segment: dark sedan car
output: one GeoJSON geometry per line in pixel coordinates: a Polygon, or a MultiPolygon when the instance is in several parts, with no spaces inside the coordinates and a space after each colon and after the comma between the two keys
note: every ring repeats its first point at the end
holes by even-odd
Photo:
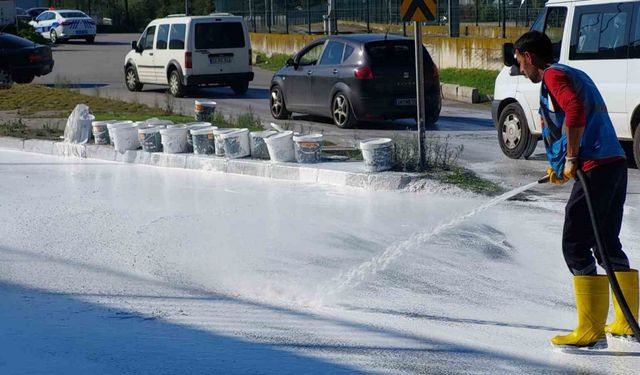
{"type": "Polygon", "coordinates": [[[37,76],[46,75],[52,71],[54,63],[50,47],[38,44],[23,38],[10,34],[0,32],[0,75],[5,79],[9,78],[18,83],[30,83],[37,76]]]}
{"type": "MultiPolygon", "coordinates": [[[[385,119],[416,118],[415,57],[414,40],[402,37],[373,34],[333,36],[317,40],[309,44],[287,62],[286,66],[277,72],[272,79],[270,101],[271,113],[274,118],[285,119],[293,112],[331,117],[339,128],[348,128],[359,122],[385,119]]],[[[425,96],[426,118],[428,123],[435,123],[439,117],[441,106],[441,97],[438,70],[427,51],[423,47],[425,76],[425,96]]]]}
{"type": "Polygon", "coordinates": [[[26,12],[30,15],[32,19],[34,19],[39,16],[39,15],[45,11],[46,11],[50,8],[42,7],[34,7],[36,8],[31,8],[26,10],[26,12]]]}

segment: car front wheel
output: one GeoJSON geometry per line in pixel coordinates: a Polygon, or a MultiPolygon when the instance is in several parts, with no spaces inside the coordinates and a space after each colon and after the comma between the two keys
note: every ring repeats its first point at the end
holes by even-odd
{"type": "Polygon", "coordinates": [[[231,87],[235,94],[238,95],[243,95],[247,93],[249,86],[249,82],[247,81],[239,83],[237,83],[232,85],[231,87]]]}
{"type": "Polygon", "coordinates": [[[353,127],[355,124],[355,117],[350,103],[346,95],[342,92],[338,92],[334,97],[332,104],[332,115],[334,123],[337,126],[344,129],[353,127]]]}
{"type": "Polygon", "coordinates": [[[536,136],[531,134],[523,111],[519,104],[515,103],[511,103],[505,107],[500,116],[497,129],[498,131],[498,138],[501,149],[506,156],[513,159],[518,159],[522,157],[527,158],[533,154],[537,145],[538,139],[536,136]]]}
{"type": "Polygon", "coordinates": [[[35,78],[36,77],[32,74],[14,74],[12,78],[16,83],[21,84],[28,84],[32,82],[35,78]]]}
{"type": "Polygon", "coordinates": [[[12,82],[12,77],[8,68],[0,66],[0,88],[7,88],[11,86],[12,82]]]}
{"type": "Polygon", "coordinates": [[[277,119],[288,119],[291,114],[286,108],[284,96],[280,87],[275,85],[271,90],[270,101],[270,107],[272,116],[277,119]]]}
{"type": "Polygon", "coordinates": [[[142,90],[143,86],[143,85],[140,81],[136,71],[134,67],[133,66],[129,66],[126,70],[125,77],[126,85],[128,90],[134,92],[138,92],[142,90]]]}

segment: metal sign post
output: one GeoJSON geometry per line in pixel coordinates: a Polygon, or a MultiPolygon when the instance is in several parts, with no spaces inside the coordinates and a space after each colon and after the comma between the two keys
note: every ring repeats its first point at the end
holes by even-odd
{"type": "Polygon", "coordinates": [[[425,128],[426,124],[425,115],[426,110],[425,106],[424,83],[424,61],[421,22],[435,20],[435,15],[437,12],[437,7],[436,0],[403,0],[400,7],[400,13],[404,22],[414,21],[415,56],[416,66],[416,97],[418,137],[419,149],[419,170],[424,172],[426,165],[425,134],[425,128]]]}
{"type": "Polygon", "coordinates": [[[419,170],[424,172],[426,165],[425,134],[425,108],[424,85],[424,68],[422,48],[422,37],[421,22],[414,22],[414,29],[416,70],[417,116],[418,140],[420,153],[419,164],[419,170]]]}

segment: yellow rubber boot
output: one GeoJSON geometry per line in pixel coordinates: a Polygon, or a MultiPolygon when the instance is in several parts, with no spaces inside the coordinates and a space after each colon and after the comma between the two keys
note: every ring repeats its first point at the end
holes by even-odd
{"type": "MultiPolygon", "coordinates": [[[[636,321],[638,320],[639,298],[639,289],[638,270],[633,269],[628,271],[620,271],[615,273],[617,279],[624,297],[636,321]]],[[[614,336],[632,336],[634,333],[627,321],[618,303],[617,299],[614,294],[613,298],[613,302],[615,314],[615,321],[605,327],[605,332],[612,334],[614,336]]]]}
{"type": "Polygon", "coordinates": [[[604,330],[609,308],[609,286],[607,277],[604,275],[598,275],[594,276],[574,276],[574,285],[578,320],[578,324],[574,331],[567,335],[561,336],[556,336],[551,339],[551,343],[557,347],[576,348],[585,348],[602,349],[607,348],[606,336],[604,330]]]}

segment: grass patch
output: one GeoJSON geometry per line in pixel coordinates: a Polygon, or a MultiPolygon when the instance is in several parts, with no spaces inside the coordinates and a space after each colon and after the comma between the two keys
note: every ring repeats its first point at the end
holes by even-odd
{"type": "Polygon", "coordinates": [[[498,71],[477,69],[465,69],[447,68],[440,70],[440,81],[443,83],[448,83],[477,88],[481,95],[493,95],[494,93],[495,81],[499,73],[498,71]]]}
{"type": "Polygon", "coordinates": [[[496,195],[505,191],[503,188],[495,183],[480,177],[471,171],[460,168],[455,168],[448,173],[442,174],[439,178],[441,182],[454,185],[466,190],[469,190],[479,194],[496,195]]]}
{"type": "Polygon", "coordinates": [[[70,114],[77,104],[83,103],[89,106],[94,114],[104,115],[109,119],[115,116],[124,116],[128,118],[137,115],[145,118],[172,115],[161,109],[149,107],[138,103],[133,103],[82,94],[72,90],[55,87],[48,87],[40,85],[14,85],[9,89],[0,91],[0,111],[18,110],[22,117],[45,111],[52,111],[70,114]]]}
{"type": "Polygon", "coordinates": [[[0,136],[4,136],[28,139],[45,139],[58,140],[61,135],[63,135],[63,130],[54,128],[46,124],[43,127],[34,129],[33,128],[29,128],[20,120],[15,121],[4,123],[0,123],[0,136]]]}
{"type": "Polygon", "coordinates": [[[442,137],[429,132],[425,133],[425,163],[424,168],[420,168],[420,160],[418,136],[414,134],[401,136],[396,134],[392,137],[394,145],[393,152],[394,165],[392,170],[404,172],[425,173],[444,171],[449,171],[458,167],[457,161],[464,149],[463,145],[455,146],[451,145],[449,136],[442,137]]]}
{"type": "Polygon", "coordinates": [[[269,58],[265,53],[259,52],[256,58],[256,65],[261,68],[272,71],[276,71],[280,69],[285,66],[287,61],[291,56],[284,54],[274,54],[269,58]]]}

